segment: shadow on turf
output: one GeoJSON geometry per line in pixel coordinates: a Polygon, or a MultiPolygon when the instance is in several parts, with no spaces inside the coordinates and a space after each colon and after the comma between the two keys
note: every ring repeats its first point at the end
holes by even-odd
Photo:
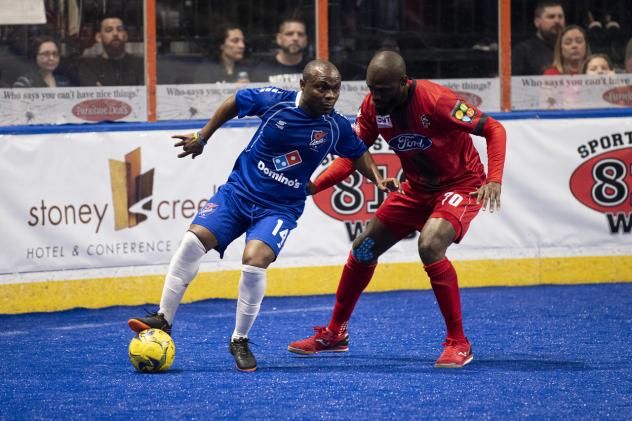
{"type": "MultiPolygon", "coordinates": [[[[324,356],[290,356],[287,364],[279,364],[279,360],[271,361],[269,365],[261,361],[257,371],[262,372],[293,373],[342,373],[351,372],[384,373],[436,372],[449,373],[473,373],[483,371],[496,371],[537,372],[562,371],[570,372],[595,370],[595,368],[584,362],[547,359],[528,358],[516,359],[476,359],[462,370],[453,370],[449,369],[439,370],[434,368],[435,359],[429,359],[422,356],[403,356],[399,357],[391,356],[378,357],[372,356],[331,354],[324,356]]],[[[234,366],[228,361],[227,364],[207,367],[198,367],[189,369],[179,368],[162,373],[156,375],[175,374],[182,374],[188,372],[224,372],[236,370],[234,366]]]]}
{"type": "Polygon", "coordinates": [[[497,369],[507,371],[522,371],[529,372],[540,371],[544,372],[549,371],[589,371],[595,369],[588,364],[583,362],[575,361],[555,360],[531,358],[529,359],[516,359],[512,360],[506,359],[494,359],[474,360],[472,364],[484,369],[497,369]]]}
{"type": "Polygon", "coordinates": [[[437,371],[447,373],[458,373],[488,371],[492,370],[526,372],[542,372],[557,371],[572,372],[594,370],[587,363],[573,361],[528,359],[506,360],[497,359],[475,360],[463,369],[455,370],[449,369],[439,370],[434,368],[435,360],[415,357],[398,357],[380,358],[368,357],[363,359],[373,360],[373,363],[359,362],[362,358],[347,357],[346,360],[350,360],[348,364],[331,364],[331,357],[319,360],[324,362],[329,359],[329,363],[317,363],[314,358],[310,359],[315,363],[308,362],[309,358],[301,357],[295,357],[292,361],[303,360],[307,364],[295,365],[275,365],[258,367],[260,371],[286,372],[290,373],[303,372],[357,372],[380,373],[404,373],[437,371]]]}

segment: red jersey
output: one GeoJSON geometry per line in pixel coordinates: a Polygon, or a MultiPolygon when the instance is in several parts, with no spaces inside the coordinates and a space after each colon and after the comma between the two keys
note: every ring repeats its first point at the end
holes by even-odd
{"type": "Polygon", "coordinates": [[[405,104],[388,115],[377,115],[371,94],[366,95],[357,118],[355,129],[359,136],[369,147],[380,134],[400,159],[405,176],[413,190],[424,191],[435,191],[448,190],[455,185],[469,185],[477,187],[483,184],[486,178],[484,168],[469,133],[482,135],[483,129],[489,117],[476,108],[464,102],[450,89],[426,80],[409,80],[409,96],[405,104]]]}
{"type": "MultiPolygon", "coordinates": [[[[477,188],[486,182],[502,182],[505,155],[506,133],[502,125],[456,95],[452,90],[426,80],[408,80],[409,91],[407,100],[404,105],[386,116],[377,116],[371,93],[365,96],[354,127],[355,131],[367,146],[371,146],[380,134],[384,138],[400,159],[405,176],[413,190],[424,192],[449,191],[453,186],[477,188]],[[488,162],[488,173],[486,178],[484,169],[469,133],[485,137],[487,142],[488,162]]],[[[317,193],[342,181],[354,171],[353,163],[347,158],[338,158],[313,182],[317,193]]]]}

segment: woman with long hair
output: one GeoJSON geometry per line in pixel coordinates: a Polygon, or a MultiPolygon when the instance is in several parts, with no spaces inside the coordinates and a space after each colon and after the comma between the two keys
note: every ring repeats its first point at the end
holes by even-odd
{"type": "Polygon", "coordinates": [[[587,42],[587,35],[584,29],[577,25],[568,25],[565,29],[561,31],[555,44],[554,55],[552,66],[544,71],[544,75],[568,75],[579,74],[582,69],[582,65],[587,56],[591,54],[590,48],[587,42]]]}
{"type": "Polygon", "coordinates": [[[250,69],[244,60],[246,49],[245,37],[241,28],[237,25],[229,23],[219,25],[213,38],[214,41],[211,50],[210,59],[200,64],[196,70],[194,79],[196,83],[211,83],[215,82],[242,83],[250,82],[250,69]]]}

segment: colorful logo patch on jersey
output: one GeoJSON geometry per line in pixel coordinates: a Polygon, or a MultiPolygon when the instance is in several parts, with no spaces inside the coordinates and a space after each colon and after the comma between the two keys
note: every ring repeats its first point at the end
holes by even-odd
{"type": "Polygon", "coordinates": [[[456,104],[453,110],[452,115],[454,118],[465,123],[471,123],[476,115],[476,109],[463,102],[459,100],[456,104]]]}
{"type": "Polygon", "coordinates": [[[293,151],[273,158],[273,162],[277,171],[282,171],[286,169],[297,165],[301,163],[302,161],[301,157],[297,149],[293,151]]]}
{"type": "Polygon", "coordinates": [[[199,212],[199,216],[203,218],[212,213],[217,209],[219,205],[217,204],[211,203],[207,203],[205,207],[201,210],[199,212]]]}
{"type": "Polygon", "coordinates": [[[326,140],[327,132],[319,130],[313,130],[311,134],[311,137],[309,145],[311,150],[317,151],[318,147],[323,144],[326,140]]]}

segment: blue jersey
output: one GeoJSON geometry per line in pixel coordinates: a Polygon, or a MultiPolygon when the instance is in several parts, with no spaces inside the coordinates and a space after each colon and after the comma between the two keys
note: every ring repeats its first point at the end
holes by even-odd
{"type": "Polygon", "coordinates": [[[235,193],[268,208],[290,211],[298,217],[302,214],[306,197],[306,185],[312,174],[328,153],[354,159],[358,158],[367,150],[365,145],[356,135],[347,119],[334,111],[326,115],[314,117],[299,107],[299,93],[272,87],[238,90],[236,97],[239,117],[258,116],[263,121],[247,146],[238,157],[227,182],[234,189],[235,193]]]}

